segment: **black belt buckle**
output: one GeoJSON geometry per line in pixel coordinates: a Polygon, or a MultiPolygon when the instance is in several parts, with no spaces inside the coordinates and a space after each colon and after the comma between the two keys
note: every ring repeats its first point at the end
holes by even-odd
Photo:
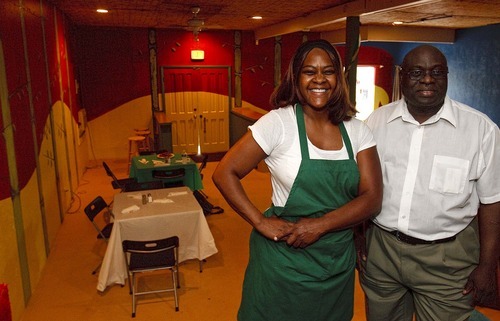
{"type": "Polygon", "coordinates": [[[420,244],[417,242],[411,237],[399,231],[393,231],[392,234],[395,235],[395,236],[397,240],[408,244],[413,245],[420,244]]]}
{"type": "Polygon", "coordinates": [[[396,238],[396,239],[404,243],[406,243],[412,245],[433,244],[437,244],[444,243],[452,241],[456,239],[456,236],[449,237],[447,238],[430,241],[417,238],[410,236],[400,232],[396,230],[389,233],[393,234],[396,238]]]}

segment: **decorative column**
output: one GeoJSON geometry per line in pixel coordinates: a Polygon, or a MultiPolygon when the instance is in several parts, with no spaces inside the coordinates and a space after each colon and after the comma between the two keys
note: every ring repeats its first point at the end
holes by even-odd
{"type": "Polygon", "coordinates": [[[156,33],[155,29],[149,29],[148,34],[148,46],[149,52],[150,70],[151,102],[153,112],[161,110],[159,105],[158,98],[158,87],[157,64],[157,50],[156,37],[156,33]]]}
{"type": "Polygon", "coordinates": [[[242,107],[242,83],[241,79],[242,71],[241,63],[242,59],[241,54],[241,31],[234,31],[234,65],[235,69],[234,73],[235,77],[235,93],[234,91],[235,99],[235,107],[242,107]]]}
{"type": "Polygon", "coordinates": [[[360,23],[359,16],[354,17],[347,17],[346,32],[346,40],[345,63],[345,74],[349,89],[349,96],[351,101],[355,106],[356,100],[356,87],[357,69],[358,57],[360,42],[360,38],[359,29],[360,23]]]}
{"type": "Polygon", "coordinates": [[[274,55],[274,88],[275,88],[279,86],[281,82],[282,52],[282,43],[281,36],[277,36],[276,38],[275,36],[274,55]]]}

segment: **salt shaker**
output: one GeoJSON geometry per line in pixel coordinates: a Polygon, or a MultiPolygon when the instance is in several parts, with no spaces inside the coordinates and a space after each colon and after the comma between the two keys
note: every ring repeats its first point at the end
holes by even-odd
{"type": "Polygon", "coordinates": [[[147,195],[148,203],[152,203],[153,201],[153,199],[151,193],[148,193],[147,195]]]}

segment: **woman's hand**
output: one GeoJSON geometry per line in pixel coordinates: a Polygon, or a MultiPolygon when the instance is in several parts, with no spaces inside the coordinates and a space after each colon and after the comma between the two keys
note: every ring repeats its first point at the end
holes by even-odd
{"type": "Polygon", "coordinates": [[[264,217],[260,220],[258,224],[255,225],[255,229],[260,233],[269,239],[276,241],[283,241],[287,239],[294,227],[294,223],[285,220],[273,215],[268,218],[264,217]]]}
{"type": "Polygon", "coordinates": [[[286,237],[286,241],[289,246],[296,248],[304,248],[318,241],[321,236],[325,234],[324,224],[322,224],[322,218],[302,218],[294,224],[291,233],[286,237]]]}

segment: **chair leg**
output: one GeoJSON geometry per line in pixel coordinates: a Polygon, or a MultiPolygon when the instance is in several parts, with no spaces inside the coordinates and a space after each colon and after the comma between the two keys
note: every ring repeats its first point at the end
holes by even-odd
{"type": "Polygon", "coordinates": [[[129,293],[130,294],[132,294],[132,286],[131,281],[132,277],[129,272],[128,277],[129,293]]]}
{"type": "Polygon", "coordinates": [[[178,288],[182,287],[180,286],[179,273],[179,267],[177,263],[176,268],[176,274],[177,284],[177,288],[178,288]]]}
{"type": "Polygon", "coordinates": [[[131,279],[132,285],[132,317],[134,318],[136,314],[136,299],[135,295],[136,291],[136,280],[135,275],[136,274],[132,273],[132,281],[131,279]]]}
{"type": "Polygon", "coordinates": [[[202,259],[204,260],[199,260],[199,263],[200,273],[204,272],[203,271],[203,263],[206,262],[206,259],[202,259]]]}
{"type": "Polygon", "coordinates": [[[201,190],[198,190],[204,197],[208,199],[208,195],[201,190]]]}
{"type": "Polygon", "coordinates": [[[100,263],[99,264],[92,272],[92,275],[95,275],[100,269],[102,265],[102,262],[100,263]]]}
{"type": "Polygon", "coordinates": [[[179,306],[177,292],[177,288],[180,286],[176,283],[178,283],[178,272],[176,269],[172,269],[172,276],[173,288],[175,303],[175,311],[178,312],[179,310],[179,306]]]}

